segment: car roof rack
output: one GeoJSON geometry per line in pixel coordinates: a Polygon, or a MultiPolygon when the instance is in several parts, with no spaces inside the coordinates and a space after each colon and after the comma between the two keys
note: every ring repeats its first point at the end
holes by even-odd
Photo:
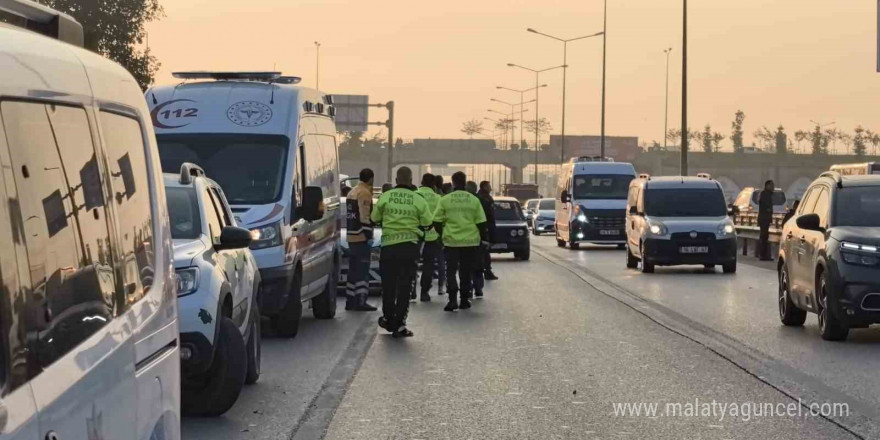
{"type": "Polygon", "coordinates": [[[185,162],[181,165],[180,176],[180,183],[186,185],[192,184],[193,180],[193,177],[205,177],[205,171],[199,166],[195,164],[189,162],[185,162]]]}
{"type": "Polygon", "coordinates": [[[301,78],[294,76],[284,76],[282,72],[272,71],[184,71],[180,72],[173,72],[172,76],[177,79],[190,80],[241,81],[246,81],[270,83],[285,84],[297,84],[301,82],[301,78]]]}
{"type": "Polygon", "coordinates": [[[0,0],[0,20],[79,47],[84,47],[84,33],[82,25],[71,16],[42,5],[30,0],[0,0]]]}
{"type": "Polygon", "coordinates": [[[696,177],[701,178],[712,180],[712,178],[711,174],[707,173],[698,173],[696,176],[696,177]]]}
{"type": "Polygon", "coordinates": [[[842,177],[840,173],[836,171],[825,171],[819,176],[822,177],[827,177],[833,179],[836,183],[838,188],[843,188],[843,186],[842,177]]]}

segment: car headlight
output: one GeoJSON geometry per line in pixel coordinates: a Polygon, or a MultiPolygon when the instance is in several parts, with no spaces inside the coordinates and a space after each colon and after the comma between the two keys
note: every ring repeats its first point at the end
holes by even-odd
{"type": "Polygon", "coordinates": [[[199,286],[199,271],[197,267],[189,267],[191,268],[177,269],[176,272],[177,280],[178,296],[183,296],[191,294],[197,291],[199,286]]]}
{"type": "Polygon", "coordinates": [[[735,227],[728,219],[720,224],[716,232],[717,236],[724,237],[735,233],[735,227]]]}
{"type": "Polygon", "coordinates": [[[281,227],[281,221],[275,223],[251,229],[252,243],[251,241],[250,249],[254,250],[277,246],[281,244],[282,240],[281,227]]]}
{"type": "Polygon", "coordinates": [[[588,220],[585,214],[580,214],[577,216],[577,220],[582,223],[588,223],[588,220]]]}
{"type": "Polygon", "coordinates": [[[649,221],[649,230],[652,235],[659,236],[665,236],[668,234],[668,230],[666,226],[662,223],[657,221],[649,221]]]}
{"type": "Polygon", "coordinates": [[[525,234],[525,230],[521,229],[518,229],[517,231],[517,235],[522,236],[526,235],[525,234]]]}
{"type": "Polygon", "coordinates": [[[842,250],[841,255],[842,258],[846,263],[851,264],[867,266],[876,266],[880,261],[880,255],[878,255],[878,247],[873,245],[867,245],[849,242],[842,242],[841,245],[842,250]],[[847,251],[859,251],[862,253],[849,252],[847,251]]]}
{"type": "Polygon", "coordinates": [[[517,235],[517,230],[511,230],[510,232],[510,236],[512,237],[516,237],[517,235]]]}

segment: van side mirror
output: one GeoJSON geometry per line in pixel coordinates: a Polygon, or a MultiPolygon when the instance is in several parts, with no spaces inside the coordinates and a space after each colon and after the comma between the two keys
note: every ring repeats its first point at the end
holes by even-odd
{"type": "Polygon", "coordinates": [[[562,203],[567,203],[571,202],[571,198],[570,195],[567,190],[563,190],[560,196],[560,199],[562,203]]]}
{"type": "Polygon", "coordinates": [[[820,218],[818,214],[812,213],[810,214],[806,214],[801,216],[796,219],[796,225],[800,228],[806,230],[823,232],[824,230],[821,226],[820,222],[820,218]]]}
{"type": "Polygon", "coordinates": [[[298,210],[299,217],[309,222],[317,220],[322,218],[324,214],[323,199],[323,193],[321,188],[316,186],[309,186],[304,188],[302,198],[302,202],[298,210]]]}
{"type": "Polygon", "coordinates": [[[639,215],[637,206],[633,205],[634,206],[630,206],[629,210],[629,214],[633,216],[637,216],[639,215]]]}
{"type": "Polygon", "coordinates": [[[222,229],[219,239],[219,244],[215,245],[215,250],[243,249],[249,247],[253,238],[250,230],[233,226],[227,226],[222,229]]]}

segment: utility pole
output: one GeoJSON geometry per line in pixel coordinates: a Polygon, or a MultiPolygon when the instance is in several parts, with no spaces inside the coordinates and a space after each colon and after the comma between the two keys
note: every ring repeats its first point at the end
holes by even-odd
{"type": "Polygon", "coordinates": [[[393,162],[394,134],[393,135],[394,125],[394,101],[389,101],[384,104],[367,104],[368,107],[386,108],[388,111],[388,119],[384,122],[368,122],[367,125],[385,126],[388,130],[387,161],[387,183],[393,183],[393,162]]]}
{"type": "Polygon", "coordinates": [[[606,149],[605,129],[606,111],[606,65],[607,43],[607,0],[604,1],[603,26],[603,51],[602,84],[601,121],[601,142],[600,157],[604,158],[606,149]]]}
{"type": "Polygon", "coordinates": [[[682,49],[683,53],[682,58],[682,120],[681,137],[682,141],[681,156],[681,168],[680,173],[683,177],[688,175],[688,150],[689,136],[687,120],[687,0],[683,0],[683,45],[682,49]]]}
{"type": "Polygon", "coordinates": [[[314,43],[316,47],[316,90],[320,90],[319,84],[320,64],[320,46],[321,44],[317,41],[314,42],[314,43]]]}
{"type": "Polygon", "coordinates": [[[671,46],[670,48],[664,51],[666,54],[666,69],[665,106],[664,127],[663,140],[664,150],[666,150],[667,146],[666,140],[668,131],[668,112],[669,90],[669,56],[672,50],[671,46]]]}

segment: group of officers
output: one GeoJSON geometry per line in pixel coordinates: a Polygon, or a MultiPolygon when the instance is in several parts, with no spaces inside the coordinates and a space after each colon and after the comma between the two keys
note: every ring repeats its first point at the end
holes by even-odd
{"type": "Polygon", "coordinates": [[[370,169],[361,170],[358,184],[346,194],[346,220],[349,261],[346,311],[377,311],[368,302],[371,243],[375,227],[382,226],[380,263],[383,303],[378,325],[396,337],[409,337],[414,335],[406,326],[410,300],[416,300],[416,280],[419,258],[422,262],[420,301],[429,302],[434,277],[438,278],[438,295],[448,294],[448,302],[443,310],[451,312],[470,308],[472,297],[482,297],[485,280],[498,279],[492,271],[489,250],[495,226],[490,182],[469,182],[464,172],[453,173],[451,184],[444,183],[442,176],[423,174],[420,187],[413,186],[413,173],[409,167],[400,167],[396,173],[396,187],[385,187],[375,206],[373,202],[374,172],[370,169]]]}

